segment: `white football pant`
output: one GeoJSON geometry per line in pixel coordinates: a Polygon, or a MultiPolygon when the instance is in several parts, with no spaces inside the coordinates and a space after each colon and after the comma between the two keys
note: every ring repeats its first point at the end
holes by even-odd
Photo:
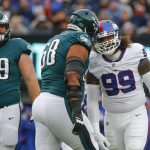
{"type": "Polygon", "coordinates": [[[0,150],[15,150],[16,144],[17,146],[18,138],[18,134],[20,119],[20,108],[19,104],[13,104],[15,105],[11,105],[7,107],[5,107],[0,109],[0,150]]]}
{"type": "Polygon", "coordinates": [[[143,150],[146,143],[148,130],[148,120],[147,111],[144,105],[130,112],[124,113],[113,113],[105,112],[104,126],[105,128],[105,135],[108,140],[110,143],[110,150],[143,150]]]}
{"type": "Polygon", "coordinates": [[[35,122],[36,130],[36,142],[35,140],[36,146],[36,150],[60,150],[61,144],[63,142],[67,144],[69,146],[74,150],[99,150],[98,145],[94,138],[93,134],[93,129],[87,117],[83,114],[83,118],[85,126],[80,136],[74,135],[72,134],[73,124],[69,115],[71,114],[68,103],[64,101],[64,98],[54,95],[49,93],[43,92],[36,98],[33,104],[32,109],[32,114],[35,122]]]}

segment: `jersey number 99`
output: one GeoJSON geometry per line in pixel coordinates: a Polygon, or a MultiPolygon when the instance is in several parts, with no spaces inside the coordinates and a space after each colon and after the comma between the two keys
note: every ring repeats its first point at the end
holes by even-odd
{"type": "Polygon", "coordinates": [[[124,71],[120,71],[117,75],[113,73],[103,74],[101,77],[103,85],[106,90],[107,95],[110,96],[114,96],[118,95],[120,91],[123,93],[127,93],[132,91],[136,89],[134,76],[132,71],[130,70],[126,70],[124,71]]]}

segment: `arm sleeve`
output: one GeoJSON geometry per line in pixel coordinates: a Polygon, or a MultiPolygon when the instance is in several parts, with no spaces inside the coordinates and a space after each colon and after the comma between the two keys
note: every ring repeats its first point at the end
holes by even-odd
{"type": "Polygon", "coordinates": [[[99,105],[98,101],[101,93],[99,87],[99,85],[87,84],[87,111],[88,117],[90,121],[91,122],[94,129],[94,131],[99,131],[99,126],[100,114],[99,105]]]}

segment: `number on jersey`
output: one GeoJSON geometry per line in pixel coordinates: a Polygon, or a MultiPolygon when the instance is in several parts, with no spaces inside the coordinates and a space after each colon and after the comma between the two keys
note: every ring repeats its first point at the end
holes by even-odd
{"type": "Polygon", "coordinates": [[[114,96],[118,95],[120,91],[123,93],[127,93],[132,91],[136,89],[134,76],[132,71],[131,70],[128,70],[124,71],[120,71],[117,75],[113,73],[103,74],[101,77],[103,85],[106,90],[107,95],[110,96],[114,96]],[[119,89],[118,85],[120,85],[124,88],[119,89]]]}
{"type": "Polygon", "coordinates": [[[9,60],[6,58],[0,58],[0,79],[8,79],[9,69],[9,60]]]}
{"type": "Polygon", "coordinates": [[[49,47],[48,51],[44,51],[43,54],[41,61],[41,65],[42,69],[45,65],[53,65],[55,62],[56,51],[58,47],[60,40],[58,39],[56,39],[46,45],[46,47],[49,47]]]}

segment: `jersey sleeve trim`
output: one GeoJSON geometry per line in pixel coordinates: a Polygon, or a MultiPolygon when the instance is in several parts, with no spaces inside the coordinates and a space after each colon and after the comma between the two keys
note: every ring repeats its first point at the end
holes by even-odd
{"type": "Polygon", "coordinates": [[[30,55],[31,54],[31,50],[28,49],[22,52],[25,54],[26,54],[30,55]]]}

